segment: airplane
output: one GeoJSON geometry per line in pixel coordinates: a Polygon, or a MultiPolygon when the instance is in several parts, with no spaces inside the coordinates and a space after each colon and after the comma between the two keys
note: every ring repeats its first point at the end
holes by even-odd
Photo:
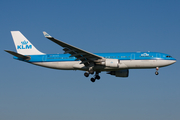
{"type": "Polygon", "coordinates": [[[158,71],[160,67],[164,67],[172,64],[176,62],[176,59],[171,56],[167,54],[156,52],[134,52],[112,53],[92,53],[66,43],[62,41],[58,40],[51,36],[47,33],[45,31],[43,32],[44,36],[53,42],[63,47],[64,53],[65,54],[47,54],[43,53],[36,49],[26,37],[19,31],[11,31],[12,36],[16,49],[17,52],[6,50],[5,51],[13,55],[14,57],[12,58],[22,61],[36,65],[45,67],[50,68],[62,70],[78,70],[85,71],[84,76],[87,77],[90,75],[94,75],[90,80],[93,82],[100,79],[99,73],[106,71],[108,75],[109,74],[118,77],[128,77],[129,75],[129,69],[143,69],[156,68],[155,74],[158,75],[158,71]]]}

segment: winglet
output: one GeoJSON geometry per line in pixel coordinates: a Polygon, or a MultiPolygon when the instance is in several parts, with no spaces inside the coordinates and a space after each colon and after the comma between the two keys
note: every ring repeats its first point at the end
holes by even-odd
{"type": "Polygon", "coordinates": [[[49,34],[44,31],[43,32],[44,36],[47,38],[52,38],[49,34]]]}

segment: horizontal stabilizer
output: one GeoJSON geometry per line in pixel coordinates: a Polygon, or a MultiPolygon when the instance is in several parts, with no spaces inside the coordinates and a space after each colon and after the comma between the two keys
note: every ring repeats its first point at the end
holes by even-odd
{"type": "Polygon", "coordinates": [[[19,57],[17,58],[21,58],[25,60],[30,60],[30,56],[25,56],[21,54],[11,51],[7,50],[3,50],[9,53],[14,56],[19,57]]]}

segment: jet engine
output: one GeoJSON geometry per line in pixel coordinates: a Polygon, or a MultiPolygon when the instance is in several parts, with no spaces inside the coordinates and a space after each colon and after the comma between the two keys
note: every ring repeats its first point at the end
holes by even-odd
{"type": "Polygon", "coordinates": [[[103,60],[97,60],[96,63],[98,65],[103,65],[109,67],[111,67],[118,68],[120,64],[120,60],[118,59],[105,59],[103,60]]]}
{"type": "Polygon", "coordinates": [[[112,71],[108,72],[107,74],[113,75],[117,77],[128,77],[129,73],[129,70],[127,69],[123,69],[125,70],[112,71]]]}

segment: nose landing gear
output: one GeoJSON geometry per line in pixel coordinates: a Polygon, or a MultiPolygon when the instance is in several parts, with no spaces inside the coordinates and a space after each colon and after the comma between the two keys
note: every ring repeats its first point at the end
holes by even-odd
{"type": "Polygon", "coordinates": [[[158,69],[159,71],[159,67],[156,67],[156,71],[155,74],[158,75],[159,74],[158,69]]]}

